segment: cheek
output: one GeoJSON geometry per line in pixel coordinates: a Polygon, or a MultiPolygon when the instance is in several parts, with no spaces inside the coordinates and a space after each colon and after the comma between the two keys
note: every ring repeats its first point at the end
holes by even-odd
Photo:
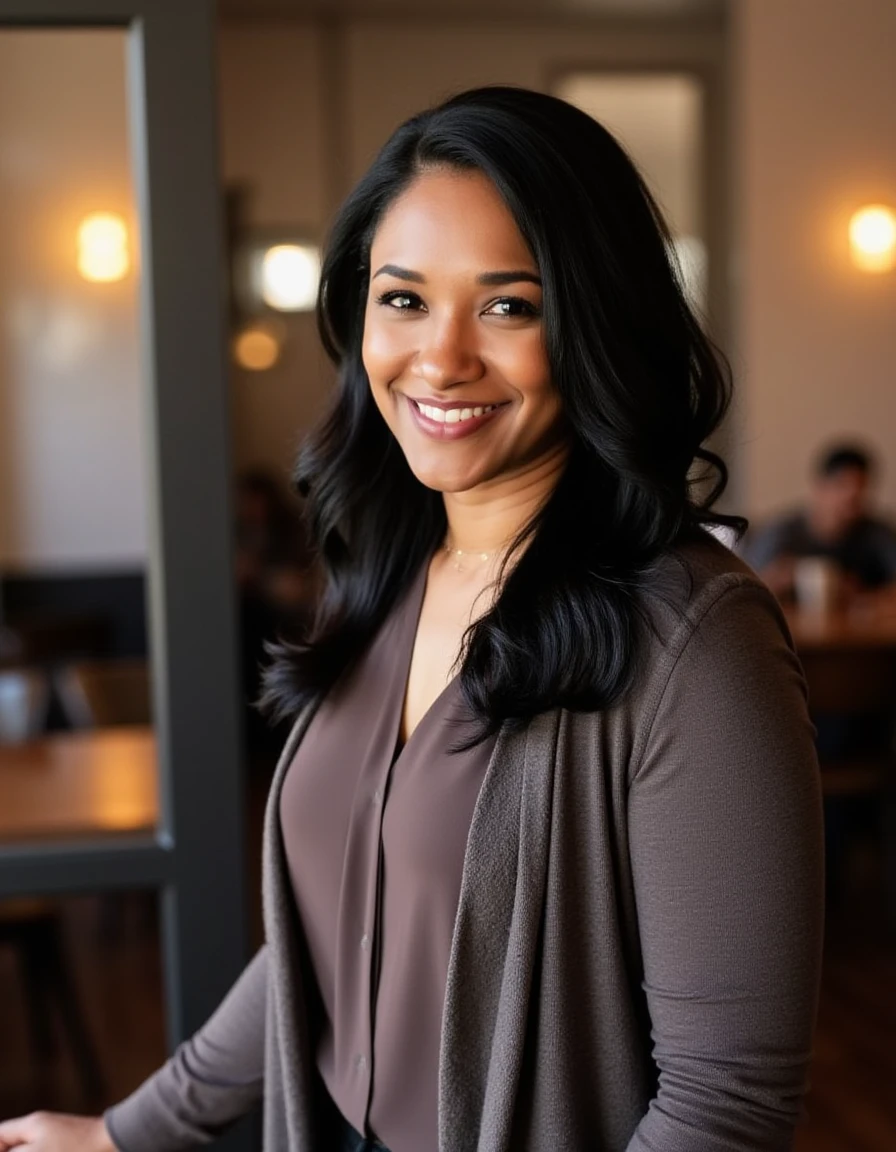
{"type": "Polygon", "coordinates": [[[384,387],[398,373],[402,360],[402,352],[400,344],[395,335],[379,324],[368,319],[365,323],[365,328],[362,343],[362,360],[373,388],[384,387]]]}
{"type": "Polygon", "coordinates": [[[399,373],[398,358],[392,342],[376,325],[366,324],[362,340],[361,355],[362,363],[368,378],[372,398],[381,415],[393,434],[397,434],[395,405],[390,390],[390,384],[399,373]]]}
{"type": "Polygon", "coordinates": [[[559,418],[561,410],[561,400],[558,392],[552,381],[551,369],[541,344],[533,348],[526,360],[520,362],[517,378],[519,382],[518,386],[531,420],[539,426],[554,424],[559,418]]]}

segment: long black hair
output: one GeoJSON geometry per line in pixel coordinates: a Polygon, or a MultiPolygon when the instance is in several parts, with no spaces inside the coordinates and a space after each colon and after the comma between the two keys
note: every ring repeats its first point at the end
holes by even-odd
{"type": "Polygon", "coordinates": [[[633,677],[640,608],[659,554],[713,522],[742,528],[742,521],[710,511],[727,482],[726,465],[703,444],[721,422],[730,400],[730,373],[688,306],[660,211],[626,153],[608,132],[583,112],[558,99],[521,88],[491,87],[466,92],[409,120],[396,130],[345,203],[334,223],[322,268],[317,320],[324,345],[340,372],[332,410],[303,443],[295,474],[327,581],[316,622],[306,644],[275,646],[262,702],[278,717],[289,716],[326,689],[355,661],[446,534],[443,499],[416,479],[373,402],[361,355],[372,237],[386,209],[422,170],[440,167],[479,171],[495,183],[541,270],[548,358],[573,439],[563,476],[545,506],[520,535],[527,545],[509,569],[497,602],[466,635],[460,674],[462,690],[484,736],[508,720],[519,723],[554,705],[587,711],[606,707],[623,693],[633,677]]]}

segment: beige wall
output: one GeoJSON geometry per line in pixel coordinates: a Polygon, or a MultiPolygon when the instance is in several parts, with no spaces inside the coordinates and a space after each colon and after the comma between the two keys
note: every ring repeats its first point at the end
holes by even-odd
{"type": "Polygon", "coordinates": [[[883,501],[896,512],[896,273],[874,276],[854,270],[848,261],[847,222],[852,211],[871,200],[896,204],[896,3],[887,0],[743,0],[736,29],[739,181],[738,363],[744,376],[742,448],[748,510],[758,516],[800,498],[805,474],[817,446],[831,436],[857,435],[874,445],[885,460],[883,501]]]}
{"type": "Polygon", "coordinates": [[[668,65],[674,59],[697,65],[712,62],[719,46],[716,31],[697,28],[686,31],[669,26],[664,33],[628,28],[553,27],[545,23],[529,25],[509,19],[492,25],[451,23],[441,27],[428,22],[416,28],[406,22],[357,22],[348,29],[348,125],[349,170],[354,179],[360,176],[387,135],[401,120],[432,103],[464,88],[493,83],[513,83],[547,91],[558,74],[595,67],[668,65]]]}
{"type": "MultiPolygon", "coordinates": [[[[324,37],[314,26],[265,24],[255,27],[243,23],[222,29],[219,38],[219,106],[222,170],[226,182],[246,185],[251,191],[248,207],[251,226],[261,229],[296,228],[321,236],[328,217],[328,194],[324,68],[326,55],[324,37]]],[[[234,462],[237,469],[263,465],[285,478],[291,469],[298,439],[324,406],[333,377],[318,342],[311,314],[284,317],[286,337],[282,360],[268,372],[248,372],[231,362],[231,396],[234,462]]]]}
{"type": "Polygon", "coordinates": [[[98,209],[122,213],[135,233],[126,121],[123,32],[22,31],[0,30],[0,445],[0,567],[8,569],[131,565],[142,561],[146,547],[145,485],[135,275],[113,284],[88,284],[76,270],[76,233],[82,217],[98,209]]]}

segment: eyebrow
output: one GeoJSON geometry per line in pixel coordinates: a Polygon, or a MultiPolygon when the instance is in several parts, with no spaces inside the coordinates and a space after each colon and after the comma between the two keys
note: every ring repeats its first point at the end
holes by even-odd
{"type": "MultiPolygon", "coordinates": [[[[509,270],[484,273],[477,278],[477,283],[484,286],[499,286],[522,282],[532,283],[541,287],[541,278],[536,274],[526,270],[509,270]]],[[[373,279],[385,274],[414,283],[426,283],[425,278],[421,273],[391,264],[385,264],[374,273],[373,279]]]]}
{"type": "Polygon", "coordinates": [[[524,270],[514,270],[510,271],[501,271],[486,273],[477,278],[479,284],[486,286],[498,286],[511,284],[519,282],[529,282],[541,287],[541,279],[537,274],[524,270]]]}

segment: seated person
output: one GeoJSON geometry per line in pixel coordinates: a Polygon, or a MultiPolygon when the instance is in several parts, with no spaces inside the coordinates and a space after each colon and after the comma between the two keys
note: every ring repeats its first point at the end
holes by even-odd
{"type": "MultiPolygon", "coordinates": [[[[798,559],[816,555],[834,561],[840,570],[840,583],[845,594],[861,594],[882,599],[896,594],[896,531],[871,514],[871,486],[874,468],[871,455],[860,447],[844,444],[826,450],[817,462],[806,509],[781,518],[748,537],[742,553],[775,594],[785,602],[793,598],[795,570],[798,559]]],[[[827,898],[830,906],[840,901],[849,843],[858,835],[866,835],[880,820],[877,797],[828,795],[824,805],[827,898]]],[[[822,763],[840,761],[887,740],[888,718],[813,712],[818,755],[822,763]]]]}
{"type": "Polygon", "coordinates": [[[822,454],[816,466],[807,507],[776,520],[748,537],[743,548],[744,557],[779,598],[786,601],[794,596],[794,573],[797,560],[802,557],[819,556],[833,560],[842,572],[847,592],[860,593],[896,586],[896,530],[871,514],[871,485],[875,465],[870,453],[858,446],[844,444],[831,447],[822,454]]]}

